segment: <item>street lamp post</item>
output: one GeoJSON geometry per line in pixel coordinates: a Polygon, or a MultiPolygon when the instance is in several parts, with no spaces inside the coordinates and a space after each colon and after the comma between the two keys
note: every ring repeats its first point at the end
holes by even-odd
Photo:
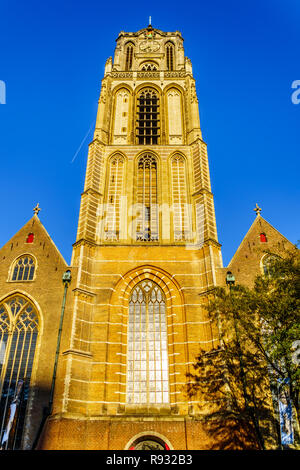
{"type": "Polygon", "coordinates": [[[63,273],[62,280],[64,287],[64,292],[61,310],[60,321],[57,342],[54,367],[51,386],[49,402],[48,407],[44,407],[43,413],[43,417],[40,424],[37,435],[33,444],[32,449],[36,449],[38,445],[41,434],[45,423],[47,419],[52,413],[54,392],[56,376],[57,366],[60,348],[61,337],[63,322],[66,301],[67,291],[71,281],[71,272],[72,271],[68,270],[63,273]]]}
{"type": "Polygon", "coordinates": [[[49,401],[49,414],[50,416],[52,412],[54,392],[56,377],[57,366],[60,348],[61,337],[62,329],[64,314],[66,300],[67,292],[69,285],[71,281],[71,272],[72,271],[68,270],[63,273],[62,279],[64,286],[64,292],[61,310],[60,322],[59,327],[57,343],[55,359],[53,374],[49,401]]]}

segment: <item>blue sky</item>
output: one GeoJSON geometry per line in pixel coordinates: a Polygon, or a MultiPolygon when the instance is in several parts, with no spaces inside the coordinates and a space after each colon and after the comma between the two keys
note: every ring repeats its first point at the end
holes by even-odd
{"type": "Polygon", "coordinates": [[[6,84],[6,104],[0,104],[1,216],[0,246],[7,242],[31,217],[33,208],[38,201],[41,207],[40,218],[68,263],[71,258],[72,244],[75,240],[81,193],[83,189],[88,144],[91,139],[91,132],[76,156],[78,149],[95,119],[105,60],[114,53],[115,40],[121,30],[136,31],[147,26],[151,14],[153,26],[166,31],[180,30],[185,40],[185,53],[192,61],[198,96],[203,137],[207,143],[218,230],[225,266],[229,261],[256,216],[253,211],[256,201],[262,208],[262,215],[293,243],[300,239],[299,131],[300,106],[292,103],[292,81],[300,80],[299,39],[300,5],[298,0],[243,0],[182,2],[174,1],[143,3],[139,2],[61,1],[54,0],[50,2],[2,0],[0,4],[1,14],[0,47],[0,80],[6,84]]]}

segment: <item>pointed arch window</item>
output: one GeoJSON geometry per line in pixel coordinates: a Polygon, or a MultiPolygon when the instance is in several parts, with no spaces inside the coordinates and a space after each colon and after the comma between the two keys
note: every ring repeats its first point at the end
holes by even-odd
{"type": "Polygon", "coordinates": [[[33,280],[34,276],[35,268],[35,262],[32,256],[28,255],[24,255],[16,260],[14,265],[13,267],[11,280],[14,281],[29,281],[33,280]]]}
{"type": "Polygon", "coordinates": [[[108,178],[107,203],[107,207],[104,231],[104,240],[117,241],[120,237],[121,219],[120,219],[122,211],[121,210],[122,196],[124,176],[124,156],[118,155],[111,159],[109,163],[108,178]]]}
{"type": "Polygon", "coordinates": [[[273,271],[274,273],[276,261],[279,259],[279,256],[274,254],[267,254],[265,255],[264,255],[261,261],[261,264],[263,272],[265,276],[270,276],[271,278],[273,271]]]}
{"type": "Polygon", "coordinates": [[[16,397],[21,381],[23,381],[23,385],[20,391],[20,401],[18,409],[18,416],[16,422],[16,431],[12,434],[13,440],[5,443],[4,448],[21,448],[22,428],[23,430],[27,401],[28,403],[29,388],[39,328],[38,315],[35,307],[30,300],[22,296],[13,296],[3,301],[0,305],[0,403],[0,439],[2,440],[5,433],[8,416],[12,400],[16,397]]]}
{"type": "Polygon", "coordinates": [[[137,109],[137,145],[157,145],[159,142],[159,100],[158,95],[156,91],[152,89],[146,89],[141,91],[137,98],[138,102],[137,109]]]}
{"type": "Polygon", "coordinates": [[[167,335],[166,310],[166,303],[164,293],[158,285],[149,280],[143,280],[133,290],[129,302],[128,331],[127,366],[127,404],[165,404],[169,402],[169,385],[168,362],[167,335]]]}
{"type": "Polygon", "coordinates": [[[166,60],[167,70],[169,71],[173,71],[174,69],[174,47],[173,43],[170,43],[170,42],[166,44],[166,60]]]}
{"type": "Polygon", "coordinates": [[[185,160],[182,155],[175,155],[171,161],[172,188],[173,206],[173,219],[174,241],[182,241],[190,238],[190,219],[189,208],[187,198],[187,189],[185,160]]]}
{"type": "Polygon", "coordinates": [[[129,43],[126,47],[126,56],[125,67],[125,71],[129,71],[132,70],[133,60],[134,45],[131,43],[129,43]]]}
{"type": "Polygon", "coordinates": [[[138,160],[137,177],[137,203],[138,215],[136,221],[137,225],[136,232],[136,240],[145,241],[158,241],[158,212],[157,189],[157,162],[155,157],[147,154],[143,156],[138,160]]]}

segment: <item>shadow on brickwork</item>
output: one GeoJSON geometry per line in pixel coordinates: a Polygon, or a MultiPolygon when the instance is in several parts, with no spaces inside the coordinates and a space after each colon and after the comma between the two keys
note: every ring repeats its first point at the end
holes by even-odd
{"type": "Polygon", "coordinates": [[[229,349],[225,350],[220,348],[209,352],[201,351],[193,367],[194,371],[187,374],[188,382],[186,392],[189,400],[200,403],[194,409],[195,419],[199,419],[202,423],[203,429],[212,441],[211,450],[250,450],[263,450],[267,448],[278,448],[278,427],[274,417],[273,409],[270,405],[270,393],[269,384],[265,368],[258,364],[243,350],[243,372],[235,352],[229,349]]]}

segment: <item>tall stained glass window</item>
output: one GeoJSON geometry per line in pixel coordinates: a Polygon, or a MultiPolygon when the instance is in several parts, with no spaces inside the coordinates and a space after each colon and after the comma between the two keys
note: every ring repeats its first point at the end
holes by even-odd
{"type": "Polygon", "coordinates": [[[127,367],[127,404],[165,404],[169,403],[169,383],[168,360],[167,338],[166,305],[164,294],[158,285],[149,280],[144,280],[135,287],[132,292],[129,303],[128,332],[127,367]]]}
{"type": "Polygon", "coordinates": [[[20,398],[21,398],[18,413],[18,417],[16,425],[16,430],[13,434],[13,441],[5,444],[12,448],[20,449],[21,444],[21,440],[27,402],[28,401],[29,387],[38,333],[38,316],[35,308],[29,300],[22,296],[13,296],[3,301],[0,305],[0,437],[1,441],[6,429],[10,405],[16,394],[19,380],[22,380],[24,384],[20,398]]]}

